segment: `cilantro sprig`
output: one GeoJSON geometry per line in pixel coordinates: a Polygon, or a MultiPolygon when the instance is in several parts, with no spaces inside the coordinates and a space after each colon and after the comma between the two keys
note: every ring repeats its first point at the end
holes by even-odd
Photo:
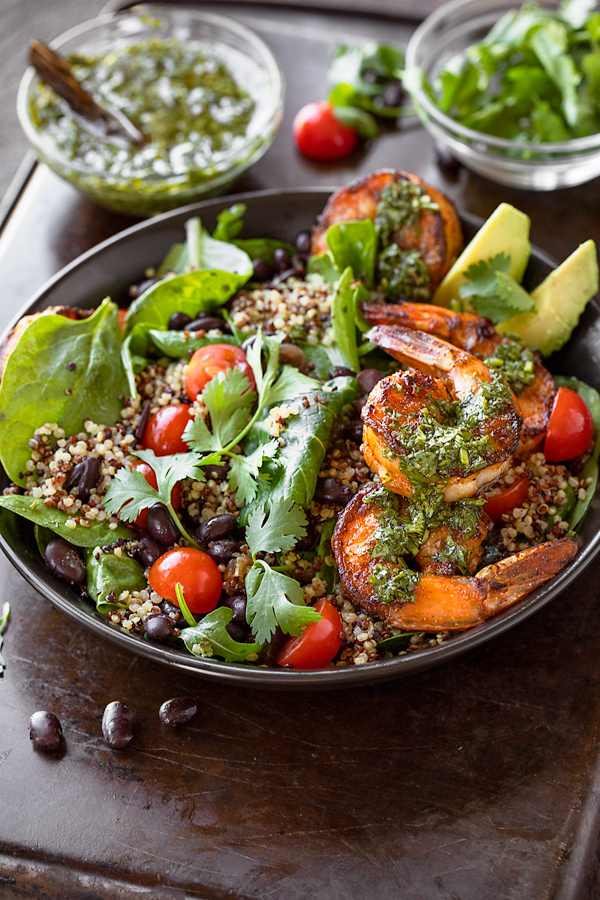
{"type": "Polygon", "coordinates": [[[496,323],[504,322],[518,313],[531,311],[535,305],[530,295],[508,274],[511,258],[502,252],[492,258],[474,263],[465,271],[466,282],[460,287],[459,292],[461,298],[468,301],[471,308],[496,323]]]}

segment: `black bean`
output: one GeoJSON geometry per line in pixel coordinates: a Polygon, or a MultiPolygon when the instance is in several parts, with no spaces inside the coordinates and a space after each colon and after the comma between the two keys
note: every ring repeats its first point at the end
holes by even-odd
{"type": "Polygon", "coordinates": [[[150,414],[151,402],[147,400],[143,408],[134,433],[136,439],[141,442],[144,435],[150,414]]]}
{"type": "Polygon", "coordinates": [[[310,231],[304,231],[299,233],[296,239],[296,246],[299,254],[306,258],[311,255],[311,247],[312,239],[310,231]]]}
{"type": "Polygon", "coordinates": [[[149,278],[142,281],[137,287],[136,297],[140,296],[156,284],[157,284],[160,279],[155,277],[156,278],[149,278]]]}
{"type": "Polygon", "coordinates": [[[148,535],[144,535],[139,541],[133,555],[145,568],[150,566],[165,552],[164,547],[159,544],[148,535]]]}
{"type": "Polygon", "coordinates": [[[180,538],[180,533],[168,509],[163,504],[159,503],[148,509],[146,520],[146,528],[151,538],[160,544],[167,546],[173,545],[180,538]]]}
{"type": "Polygon", "coordinates": [[[444,145],[436,144],[436,163],[447,179],[451,181],[457,181],[462,165],[460,161],[444,145]]]}
{"type": "Polygon", "coordinates": [[[226,629],[231,638],[239,643],[244,643],[246,637],[249,631],[241,625],[232,621],[226,624],[226,629]]]}
{"type": "Polygon", "coordinates": [[[71,492],[77,489],[77,496],[82,502],[86,503],[89,499],[93,489],[98,483],[101,473],[101,466],[100,461],[97,457],[89,456],[83,459],[70,470],[65,481],[64,486],[67,491],[71,492]]]}
{"type": "Polygon", "coordinates": [[[274,265],[277,272],[282,273],[292,266],[292,260],[290,255],[285,248],[276,248],[273,255],[274,265]]]}
{"type": "Polygon", "coordinates": [[[61,724],[56,715],[51,712],[45,711],[37,711],[30,716],[29,725],[29,730],[30,738],[33,743],[34,749],[42,751],[55,751],[61,748],[63,741],[63,734],[61,724]]]}
{"type": "Polygon", "coordinates": [[[348,367],[342,366],[336,366],[329,369],[328,374],[331,379],[338,377],[346,376],[351,377],[356,377],[356,372],[348,367]]]}
{"type": "Polygon", "coordinates": [[[103,736],[107,744],[114,749],[122,749],[128,746],[131,742],[133,738],[133,715],[125,704],[120,701],[113,701],[107,705],[104,711],[102,721],[102,730],[103,736]]]}
{"type": "Polygon", "coordinates": [[[269,280],[272,276],[274,272],[273,268],[266,260],[259,258],[252,260],[253,268],[253,279],[260,282],[269,280]]]}
{"type": "Polygon", "coordinates": [[[343,484],[335,478],[331,477],[318,479],[314,499],[322,504],[332,504],[338,506],[346,506],[352,498],[353,494],[351,488],[343,484]]]}
{"type": "Polygon", "coordinates": [[[295,267],[291,267],[284,270],[279,274],[278,274],[274,280],[277,283],[286,282],[289,278],[298,276],[298,271],[295,267]]]}
{"type": "Polygon", "coordinates": [[[299,540],[294,549],[300,551],[313,549],[316,541],[316,533],[313,525],[309,522],[306,527],[306,535],[299,540]]]}
{"type": "Polygon", "coordinates": [[[396,108],[401,106],[404,94],[404,91],[401,83],[397,81],[390,81],[385,86],[382,95],[383,105],[386,107],[396,108]]]}
{"type": "Polygon", "coordinates": [[[245,591],[240,591],[222,600],[220,605],[231,609],[233,613],[231,621],[240,624],[246,623],[247,596],[245,591]]]}
{"type": "Polygon", "coordinates": [[[301,348],[289,343],[283,342],[280,347],[279,360],[280,365],[290,365],[300,369],[306,364],[306,357],[304,352],[301,348]]]}
{"type": "Polygon", "coordinates": [[[372,368],[370,369],[366,369],[360,372],[357,377],[360,387],[365,394],[369,394],[376,384],[385,377],[384,373],[377,369],[372,368]]]}
{"type": "Polygon", "coordinates": [[[223,319],[216,316],[200,316],[189,324],[185,330],[189,332],[219,330],[224,333],[229,333],[230,331],[229,327],[223,319]]]}
{"type": "MultiPolygon", "coordinates": [[[[180,609],[176,604],[171,601],[167,599],[163,599],[160,604],[160,607],[163,612],[171,617],[173,613],[174,615],[179,617],[181,616],[180,609]]],[[[173,621],[179,621],[176,617],[173,621]]]]}
{"type": "Polygon", "coordinates": [[[223,538],[229,537],[236,529],[238,525],[238,521],[236,517],[228,513],[224,513],[216,516],[201,523],[196,530],[196,536],[199,542],[203,544],[223,538]]]}
{"type": "Polygon", "coordinates": [[[86,581],[86,567],[74,546],[59,538],[55,538],[47,544],[44,554],[45,564],[49,571],[58,579],[70,585],[80,585],[86,581]]]}
{"type": "Polygon", "coordinates": [[[229,464],[214,464],[200,467],[208,478],[218,481],[226,477],[229,470],[229,464]]]}
{"type": "Polygon", "coordinates": [[[150,640],[157,642],[163,642],[169,639],[172,635],[175,624],[174,620],[170,618],[170,616],[163,613],[151,613],[146,618],[144,622],[144,627],[145,633],[150,640]]]}
{"type": "Polygon", "coordinates": [[[232,558],[234,553],[239,551],[241,547],[241,542],[229,539],[223,539],[209,542],[206,551],[211,558],[218,564],[227,564],[232,558]]]}
{"type": "Polygon", "coordinates": [[[190,316],[182,312],[174,312],[170,317],[167,326],[169,330],[176,330],[180,331],[186,329],[187,325],[193,320],[190,316]]]}
{"type": "Polygon", "coordinates": [[[177,726],[188,723],[197,713],[197,705],[194,699],[189,697],[178,697],[167,700],[163,703],[159,710],[159,718],[162,724],[168,726],[177,726]]]}
{"type": "Polygon", "coordinates": [[[360,421],[355,421],[348,424],[344,429],[343,433],[345,438],[354,442],[358,445],[362,442],[363,432],[363,423],[360,421]]]}
{"type": "Polygon", "coordinates": [[[378,79],[378,73],[374,70],[366,69],[361,72],[361,76],[364,81],[369,84],[376,84],[378,79]]]}

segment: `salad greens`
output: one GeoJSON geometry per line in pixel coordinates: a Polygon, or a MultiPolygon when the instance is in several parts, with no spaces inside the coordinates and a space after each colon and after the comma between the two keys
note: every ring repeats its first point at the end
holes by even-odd
{"type": "Polygon", "coordinates": [[[580,476],[585,479],[592,479],[586,487],[586,498],[575,503],[568,521],[571,529],[575,529],[585,515],[595,493],[598,482],[598,467],[600,456],[600,394],[592,387],[574,377],[555,376],[554,380],[557,388],[567,387],[576,392],[585,401],[592,416],[594,427],[594,444],[591,456],[585,464],[580,476]]]}
{"type": "Polygon", "coordinates": [[[113,553],[102,553],[97,556],[92,552],[87,554],[86,560],[87,570],[87,592],[96,604],[96,608],[102,615],[107,615],[115,609],[126,608],[125,604],[119,603],[118,598],[123,591],[143,590],[147,585],[142,566],[129,556],[119,556],[113,553]]]}
{"type": "MultiPolygon", "coordinates": [[[[403,50],[398,45],[370,42],[365,42],[358,45],[339,45],[336,50],[327,76],[332,87],[327,99],[336,109],[336,115],[347,106],[369,114],[391,118],[395,118],[413,110],[402,108],[403,91],[402,86],[405,58],[403,50]]],[[[370,128],[373,133],[365,136],[375,136],[378,131],[374,119],[370,128]]]]}

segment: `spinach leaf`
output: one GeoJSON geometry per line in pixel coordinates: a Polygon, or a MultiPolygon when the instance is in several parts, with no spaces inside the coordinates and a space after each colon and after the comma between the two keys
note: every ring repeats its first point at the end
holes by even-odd
{"type": "Polygon", "coordinates": [[[326,233],[328,253],[311,257],[308,262],[308,271],[320,274],[326,281],[333,283],[340,278],[346,268],[350,266],[354,278],[371,285],[374,283],[375,264],[378,247],[378,237],[372,219],[339,223],[331,226],[326,233]]]}
{"type": "Polygon", "coordinates": [[[186,221],[186,230],[191,266],[198,271],[218,271],[222,273],[230,273],[241,279],[239,286],[247,281],[252,274],[253,268],[252,262],[248,254],[233,243],[216,239],[210,235],[202,225],[200,219],[196,217],[186,221]]]}
{"type": "Polygon", "coordinates": [[[44,315],[34,319],[25,330],[9,357],[0,387],[0,458],[9,478],[18,483],[24,483],[23,473],[30,454],[27,444],[37,428],[47,423],[57,423],[69,435],[80,432],[87,418],[97,423],[111,426],[118,420],[122,406],[121,397],[127,393],[127,381],[120,355],[121,338],[116,304],[106,299],[90,317],[80,320],[72,320],[60,315],[44,315]]]}
{"type": "Polygon", "coordinates": [[[305,354],[308,363],[312,365],[312,370],[317,378],[326,381],[330,377],[329,372],[332,368],[345,366],[346,362],[342,354],[337,346],[332,346],[328,347],[322,344],[315,345],[307,344],[301,344],[302,348],[305,354]]]}
{"type": "Polygon", "coordinates": [[[150,348],[148,337],[148,329],[144,325],[136,324],[124,340],[121,346],[121,359],[126,375],[128,383],[130,397],[135,398],[137,391],[135,375],[141,373],[148,363],[148,359],[150,348]]]}
{"type": "Polygon", "coordinates": [[[142,566],[130,557],[126,556],[119,557],[113,553],[100,554],[98,560],[91,551],[87,556],[87,591],[96,604],[97,611],[106,616],[113,610],[126,608],[126,604],[117,602],[122,591],[141,591],[147,587],[142,566]],[[107,599],[112,593],[115,599],[111,601],[107,599]]]}
{"type": "Polygon", "coordinates": [[[381,652],[390,652],[394,654],[408,649],[412,637],[421,633],[419,632],[405,632],[382,640],[377,643],[377,650],[381,652]]]}
{"type": "Polygon", "coordinates": [[[335,561],[333,565],[326,563],[326,557],[333,557],[333,553],[331,545],[331,539],[335,528],[336,522],[335,517],[324,521],[319,543],[316,552],[321,560],[321,565],[319,571],[319,575],[326,584],[328,593],[332,592],[338,580],[338,573],[335,561]]]}
{"type": "Polygon", "coordinates": [[[358,45],[339,45],[336,49],[328,74],[329,81],[334,85],[328,99],[333,104],[342,103],[368,110],[374,114],[389,117],[397,117],[402,111],[400,107],[401,93],[401,83],[404,67],[404,53],[400,46],[382,43],[365,42],[358,45]],[[390,103],[390,85],[398,87],[390,103]]]}
{"type": "Polygon", "coordinates": [[[52,507],[45,506],[42,500],[25,495],[0,495],[0,508],[4,508],[25,518],[40,526],[49,529],[75,546],[92,548],[114,542],[118,538],[128,539],[132,538],[132,531],[125,526],[119,523],[116,529],[110,529],[107,523],[91,521],[89,527],[78,525],[73,529],[66,524],[72,518],[66,513],[52,507]]]}
{"type": "Polygon", "coordinates": [[[360,372],[360,362],[358,352],[358,343],[355,319],[356,300],[355,299],[356,289],[352,284],[352,269],[347,266],[335,289],[331,314],[331,323],[336,343],[345,360],[345,364],[355,372],[360,372]]]}
{"type": "Polygon", "coordinates": [[[232,241],[239,233],[243,226],[243,217],[247,208],[245,204],[239,203],[227,208],[217,215],[217,224],[213,232],[213,238],[223,241],[232,241]]]}
{"type": "Polygon", "coordinates": [[[267,238],[241,239],[234,241],[235,245],[246,252],[251,259],[263,259],[271,265],[274,263],[274,254],[276,249],[284,249],[292,257],[297,254],[297,250],[295,246],[286,242],[275,239],[267,238]]]}
{"type": "Polygon", "coordinates": [[[598,461],[600,457],[600,394],[592,387],[573,377],[555,376],[554,380],[557,387],[567,387],[576,392],[586,403],[591,413],[594,425],[594,445],[591,456],[585,465],[580,476],[585,479],[591,478],[591,482],[586,487],[586,499],[577,501],[568,520],[571,529],[575,529],[584,516],[595,493],[598,482],[598,461]]]}
{"type": "Polygon", "coordinates": [[[225,335],[198,337],[191,333],[183,331],[168,330],[166,331],[150,329],[147,333],[152,343],[163,355],[176,359],[188,359],[197,350],[203,347],[214,344],[227,344],[238,346],[238,341],[231,335],[225,335]]]}
{"type": "Polygon", "coordinates": [[[255,656],[261,648],[261,643],[241,643],[234,640],[227,631],[226,627],[233,615],[233,611],[225,607],[219,607],[206,615],[195,627],[184,628],[181,632],[181,637],[186,647],[193,655],[205,658],[215,656],[220,657],[229,662],[246,662],[249,656],[255,656]]]}

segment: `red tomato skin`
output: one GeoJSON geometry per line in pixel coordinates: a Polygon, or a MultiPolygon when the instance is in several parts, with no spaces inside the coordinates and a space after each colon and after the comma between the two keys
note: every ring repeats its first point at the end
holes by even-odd
{"type": "Polygon", "coordinates": [[[299,636],[287,638],[277,656],[277,662],[279,666],[290,666],[296,669],[314,669],[324,667],[333,659],[340,649],[344,641],[343,623],[339,612],[327,599],[320,599],[315,606],[316,611],[320,613],[322,617],[320,621],[312,622],[305,626],[299,636]]]}
{"type": "Polygon", "coordinates": [[[127,313],[127,309],[123,309],[119,308],[118,311],[118,317],[119,325],[122,332],[124,330],[127,313]]]}
{"type": "MultiPolygon", "coordinates": [[[[130,467],[141,472],[149,485],[155,489],[158,487],[156,475],[151,466],[144,461],[140,460],[130,467]]],[[[179,509],[181,500],[181,490],[179,484],[175,484],[171,493],[171,502],[176,513],[179,509]]],[[[146,528],[147,509],[144,508],[134,523],[141,528],[146,528]]]]}
{"type": "Polygon", "coordinates": [[[354,150],[358,141],[357,132],[352,128],[341,123],[336,117],[332,106],[326,101],[312,102],[305,106],[297,113],[293,123],[293,137],[300,152],[305,156],[312,159],[324,161],[333,161],[344,158],[354,150]]]}
{"type": "Polygon", "coordinates": [[[240,348],[227,344],[212,344],[199,349],[192,356],[185,372],[185,383],[187,395],[191,400],[195,400],[197,396],[211,379],[220,373],[235,368],[239,369],[248,378],[252,391],[256,386],[254,376],[244,351],[240,348]]]}
{"type": "Polygon", "coordinates": [[[520,507],[527,498],[530,484],[529,477],[524,475],[500,493],[489,498],[486,502],[483,507],[484,512],[496,523],[501,523],[503,514],[511,512],[515,507],[520,507]]]}
{"type": "Polygon", "coordinates": [[[186,404],[180,404],[163,407],[149,418],[142,440],[143,445],[145,449],[151,449],[158,456],[163,456],[189,451],[188,445],[183,441],[181,436],[190,418],[190,407],[186,404]]]}
{"type": "Polygon", "coordinates": [[[544,454],[547,461],[552,463],[568,461],[579,456],[587,450],[593,437],[594,424],[589,408],[583,399],[574,391],[566,387],[560,387],[556,394],[544,445],[544,454]]]}
{"type": "Polygon", "coordinates": [[[168,599],[179,605],[177,599],[175,590],[177,583],[181,583],[185,602],[192,613],[206,613],[215,609],[219,601],[223,586],[222,575],[217,565],[208,554],[194,548],[187,547],[169,550],[157,559],[152,566],[148,575],[148,580],[151,588],[164,599],[168,599]]]}

